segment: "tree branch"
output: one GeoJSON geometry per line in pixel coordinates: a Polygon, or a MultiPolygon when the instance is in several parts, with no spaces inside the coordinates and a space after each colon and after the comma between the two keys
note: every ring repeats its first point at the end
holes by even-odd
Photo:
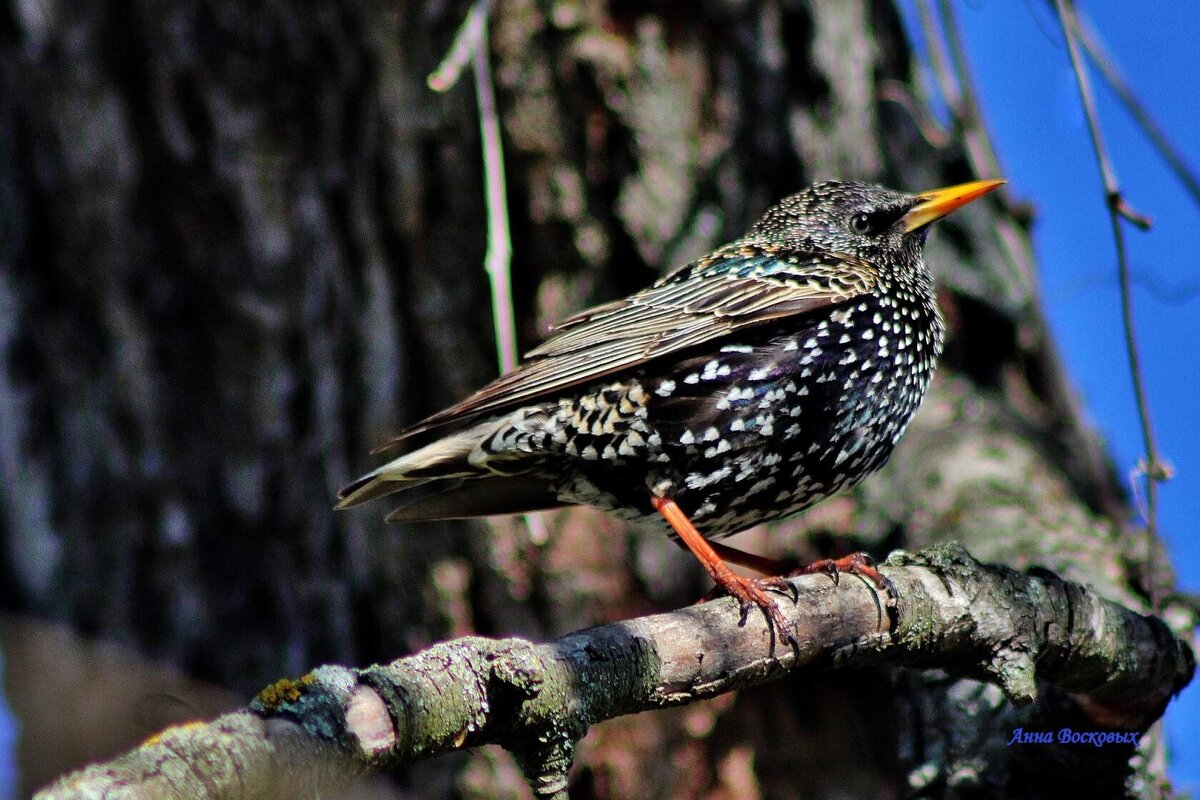
{"type": "MultiPolygon", "coordinates": [[[[573,746],[592,724],[625,714],[689,703],[798,672],[880,665],[932,668],[997,684],[1027,719],[1060,720],[1063,695],[1071,697],[1071,720],[1085,720],[1092,730],[1125,733],[1120,758],[1128,762],[1136,736],[1160,716],[1170,698],[1192,679],[1193,651],[1157,618],[1140,615],[1047,572],[1023,575],[1003,566],[982,565],[956,544],[912,554],[895,552],[881,568],[897,587],[895,598],[847,575],[837,585],[823,575],[795,578],[799,602],[780,601],[801,643],[795,650],[780,646],[762,616],[754,613],[739,627],[736,601],[727,598],[667,613],[584,630],[540,646],[521,639],[461,638],[385,665],[356,670],[327,665],[297,680],[282,680],[260,692],[249,710],[167,730],[129,753],[65,777],[38,795],[41,800],[105,797],[118,786],[125,798],[310,797],[356,775],[482,744],[499,744],[516,753],[539,797],[564,797],[573,746]]],[[[1071,749],[1081,768],[1091,759],[1114,760],[1111,746],[1071,749]]]]}
{"type": "Polygon", "coordinates": [[[1127,357],[1145,452],[1144,465],[1139,469],[1145,482],[1146,562],[1146,584],[1149,590],[1152,604],[1157,608],[1160,596],[1154,576],[1158,537],[1157,493],[1159,482],[1169,479],[1170,471],[1161,458],[1151,418],[1150,408],[1135,329],[1130,271],[1121,218],[1143,230],[1150,228],[1150,221],[1131,207],[1124,198],[1106,150],[1088,74],[1082,62],[1075,36],[1079,28],[1072,0],[1054,0],[1062,29],[1103,184],[1116,253],[1123,326],[1127,357]]]}

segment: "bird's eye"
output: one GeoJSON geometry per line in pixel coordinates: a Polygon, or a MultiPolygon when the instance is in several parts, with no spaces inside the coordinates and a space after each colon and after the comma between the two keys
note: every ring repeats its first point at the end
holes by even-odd
{"type": "Polygon", "coordinates": [[[850,221],[850,226],[853,232],[857,234],[864,235],[871,233],[873,230],[872,218],[866,212],[861,212],[854,215],[850,221]]]}

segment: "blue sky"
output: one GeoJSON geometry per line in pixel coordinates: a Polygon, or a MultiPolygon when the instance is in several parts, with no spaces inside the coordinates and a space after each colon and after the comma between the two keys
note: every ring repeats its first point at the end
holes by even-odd
{"type": "MultiPolygon", "coordinates": [[[[1114,245],[1103,201],[1102,186],[1060,28],[1049,0],[956,0],[954,8],[969,54],[986,123],[991,131],[1013,196],[1036,206],[1035,238],[1046,313],[1084,403],[1123,473],[1132,469],[1144,452],[1123,343],[1114,245]]],[[[1200,541],[1194,534],[1200,511],[1200,426],[1195,415],[1200,395],[1200,206],[1187,194],[1096,72],[1091,72],[1107,148],[1126,199],[1155,223],[1146,234],[1127,226],[1137,328],[1159,448],[1177,476],[1160,489],[1160,522],[1183,590],[1200,593],[1200,541]]],[[[1128,0],[1091,0],[1079,4],[1139,95],[1194,171],[1200,169],[1200,20],[1195,2],[1129,4],[1128,0]]],[[[1200,729],[1200,689],[1195,681],[1167,711],[1168,739],[1176,788],[1200,792],[1200,737],[1186,735],[1200,729]]],[[[913,0],[902,1],[910,23],[916,23],[913,0]]]]}

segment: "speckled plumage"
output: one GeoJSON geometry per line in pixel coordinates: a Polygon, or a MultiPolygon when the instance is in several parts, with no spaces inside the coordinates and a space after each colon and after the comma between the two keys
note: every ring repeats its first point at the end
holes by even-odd
{"type": "Polygon", "coordinates": [[[800,510],[868,475],[886,461],[925,393],[943,345],[944,329],[922,252],[928,223],[999,184],[987,181],[913,196],[866,184],[825,182],[789,197],[767,212],[746,236],[674,272],[641,292],[570,317],[518,367],[460,403],[420,423],[394,442],[440,437],[368,474],[341,491],[342,507],[396,491],[400,505],[390,518],[411,520],[518,511],[583,502],[672,531],[651,500],[672,499],[706,538],[717,538],[800,510]]]}

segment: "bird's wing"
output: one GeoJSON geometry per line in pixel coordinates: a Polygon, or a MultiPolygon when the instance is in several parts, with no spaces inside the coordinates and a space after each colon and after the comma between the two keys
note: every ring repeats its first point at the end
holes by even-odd
{"type": "Polygon", "coordinates": [[[458,420],[543,399],[569,388],[588,383],[675,352],[721,338],[742,329],[844,302],[873,290],[878,277],[868,264],[848,255],[793,251],[741,241],[684,267],[634,295],[581,312],[561,322],[550,339],[527,354],[526,361],[456,405],[430,417],[400,434],[396,441],[458,420]]]}

